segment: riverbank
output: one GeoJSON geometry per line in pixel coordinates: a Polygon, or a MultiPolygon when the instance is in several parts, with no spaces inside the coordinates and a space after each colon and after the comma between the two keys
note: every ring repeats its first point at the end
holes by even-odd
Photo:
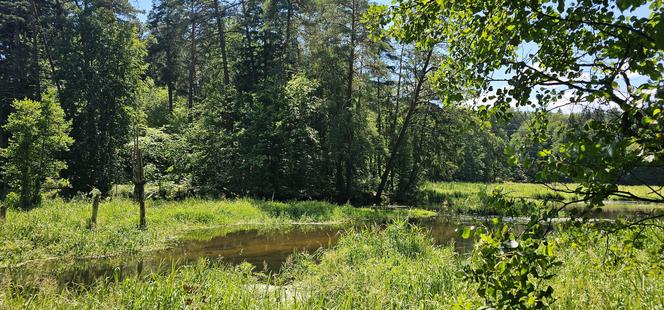
{"type": "Polygon", "coordinates": [[[401,210],[379,210],[313,201],[291,202],[286,203],[248,199],[228,200],[210,200],[190,199],[182,201],[148,201],[147,215],[148,225],[146,230],[138,229],[138,206],[129,199],[115,199],[101,203],[95,230],[88,229],[88,221],[91,211],[91,203],[87,201],[66,202],[59,199],[45,201],[41,207],[26,212],[10,210],[6,223],[0,226],[0,268],[24,264],[31,261],[65,258],[108,257],[122,254],[129,255],[166,248],[173,241],[181,237],[188,230],[224,226],[230,231],[241,229],[247,225],[280,226],[301,223],[333,223],[343,225],[367,221],[383,222],[396,218],[419,218],[435,216],[435,212],[417,209],[401,210]]]}
{"type": "MultiPolygon", "coordinates": [[[[539,184],[529,183],[515,183],[511,182],[499,183],[438,182],[427,182],[420,188],[419,197],[419,205],[428,205],[431,209],[453,214],[476,215],[529,216],[536,213],[544,200],[554,204],[558,201],[570,201],[580,199],[573,194],[556,191],[539,184]],[[494,191],[498,191],[507,198],[513,198],[515,202],[506,207],[500,207],[493,203],[491,197],[494,191]]],[[[664,212],[664,204],[648,203],[628,200],[623,197],[609,196],[601,210],[619,215],[640,212],[660,211],[664,212]]],[[[659,198],[646,186],[619,186],[620,190],[631,192],[640,197],[659,198]]],[[[574,189],[575,184],[554,184],[554,188],[567,190],[574,189]]],[[[584,206],[581,202],[569,207],[582,209],[584,206]]]]}

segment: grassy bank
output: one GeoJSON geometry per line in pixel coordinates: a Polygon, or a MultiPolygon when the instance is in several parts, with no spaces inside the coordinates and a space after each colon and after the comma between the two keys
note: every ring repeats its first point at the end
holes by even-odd
{"type": "Polygon", "coordinates": [[[367,220],[382,221],[397,217],[422,217],[434,215],[431,211],[417,210],[377,210],[336,205],[324,202],[310,201],[285,203],[246,199],[234,200],[200,200],[192,199],[178,202],[148,201],[148,230],[138,230],[138,206],[131,201],[122,198],[101,203],[96,227],[93,231],[87,228],[92,206],[87,201],[67,202],[60,200],[48,200],[39,208],[26,212],[10,211],[6,223],[0,226],[0,267],[19,264],[31,260],[44,259],[56,257],[93,257],[123,254],[133,254],[167,247],[170,241],[177,237],[185,230],[235,224],[240,229],[243,224],[276,225],[309,222],[348,223],[367,220]]]}
{"type": "MultiPolygon", "coordinates": [[[[516,198],[523,198],[530,201],[541,201],[546,199],[555,200],[564,200],[568,201],[578,199],[575,195],[556,191],[539,184],[527,183],[477,183],[455,182],[427,182],[419,189],[422,202],[436,208],[445,209],[456,213],[486,215],[507,215],[512,216],[529,215],[537,211],[530,206],[517,202],[508,209],[497,209],[487,202],[493,191],[499,188],[507,197],[516,198]]],[[[651,204],[631,205],[623,197],[609,196],[610,204],[606,204],[602,209],[609,210],[635,210],[648,211],[654,209],[664,210],[664,204],[651,204]]],[[[639,196],[657,198],[647,186],[620,186],[621,190],[632,192],[639,196]]],[[[575,184],[558,184],[556,188],[567,188],[574,189],[575,184]]]]}
{"type": "MultiPolygon", "coordinates": [[[[0,294],[0,306],[7,308],[107,308],[140,309],[149,308],[248,309],[475,309],[482,305],[482,301],[475,292],[476,286],[462,278],[462,266],[465,258],[454,253],[451,247],[435,247],[421,230],[398,224],[382,230],[368,230],[349,233],[333,248],[315,255],[297,257],[280,276],[269,277],[252,274],[248,264],[232,267],[200,261],[197,265],[176,269],[167,274],[132,277],[121,281],[105,280],[84,291],[57,291],[56,286],[45,281],[40,286],[27,289],[21,286],[5,285],[0,294]]],[[[553,285],[556,300],[551,307],[558,309],[653,309],[664,306],[664,281],[661,268],[648,263],[659,258],[651,249],[636,250],[629,260],[611,261],[604,244],[596,243],[590,237],[580,240],[576,234],[564,233],[551,238],[556,244],[558,259],[564,263],[557,271],[558,275],[542,285],[553,285]]],[[[614,239],[605,246],[615,246],[614,239]]],[[[579,235],[589,235],[578,230],[579,235]]]]}

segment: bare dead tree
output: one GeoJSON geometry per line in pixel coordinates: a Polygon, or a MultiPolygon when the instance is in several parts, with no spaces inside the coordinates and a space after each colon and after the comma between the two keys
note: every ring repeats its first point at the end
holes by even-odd
{"type": "Polygon", "coordinates": [[[89,225],[89,229],[91,229],[91,230],[95,228],[97,223],[97,218],[100,201],[101,193],[99,190],[95,189],[91,192],[93,200],[92,209],[92,213],[89,225]]]}
{"type": "Polygon", "coordinates": [[[146,220],[145,197],[145,185],[144,166],[143,162],[142,153],[139,143],[139,136],[137,128],[135,128],[134,143],[132,158],[133,160],[133,172],[134,194],[134,199],[139,203],[140,211],[140,220],[139,229],[146,229],[146,220]]]}

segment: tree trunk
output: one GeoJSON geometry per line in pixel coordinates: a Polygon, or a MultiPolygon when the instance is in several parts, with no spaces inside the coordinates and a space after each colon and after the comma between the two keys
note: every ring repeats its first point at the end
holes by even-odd
{"type": "Polygon", "coordinates": [[[353,146],[352,111],[352,93],[354,72],[355,50],[356,13],[356,1],[352,0],[351,17],[350,41],[348,65],[346,109],[347,117],[346,124],[348,127],[346,131],[346,135],[347,139],[346,144],[346,173],[345,196],[345,200],[351,200],[353,189],[352,190],[353,177],[353,156],[352,152],[353,146]]]}
{"type": "Polygon", "coordinates": [[[140,217],[139,228],[145,230],[147,225],[146,222],[146,209],[145,204],[144,185],[144,181],[143,183],[137,184],[137,190],[139,202],[140,217]]]}
{"type": "Polygon", "coordinates": [[[241,4],[243,13],[244,21],[244,28],[246,45],[249,52],[249,63],[250,61],[249,67],[250,85],[254,86],[256,79],[256,61],[254,57],[254,52],[252,44],[253,38],[252,40],[251,32],[249,26],[248,15],[249,13],[246,2],[245,0],[241,0],[241,4]]]}
{"type": "Polygon", "coordinates": [[[1,202],[0,203],[0,222],[4,224],[6,222],[7,206],[7,205],[1,202]]]}
{"type": "Polygon", "coordinates": [[[173,90],[174,86],[172,82],[170,80],[167,85],[168,95],[168,106],[169,112],[173,112],[173,90]]]}
{"type": "Polygon", "coordinates": [[[339,154],[337,159],[335,162],[335,171],[336,169],[335,178],[336,186],[338,194],[337,202],[340,203],[344,203],[348,201],[346,199],[345,201],[344,189],[343,191],[344,187],[345,181],[344,183],[343,163],[343,159],[341,154],[339,154]]]}
{"type": "Polygon", "coordinates": [[[134,194],[134,199],[139,203],[140,211],[140,216],[139,229],[146,229],[146,220],[145,197],[145,191],[144,187],[146,182],[145,180],[142,153],[139,144],[138,133],[136,132],[134,139],[133,162],[133,172],[134,194]]]}
{"type": "Polygon", "coordinates": [[[396,140],[392,146],[389,159],[386,167],[382,175],[380,184],[377,190],[374,198],[377,204],[379,203],[389,176],[396,162],[396,156],[400,146],[403,141],[407,127],[408,127],[419,101],[419,97],[429,64],[430,59],[432,54],[432,50],[428,50],[426,58],[423,67],[417,79],[415,91],[405,118],[396,140]]]}
{"type": "Polygon", "coordinates": [[[91,215],[90,224],[90,229],[94,229],[96,227],[97,221],[98,210],[100,202],[100,195],[98,194],[93,194],[92,217],[91,215]]]}
{"type": "Polygon", "coordinates": [[[191,0],[191,4],[190,19],[191,23],[190,46],[190,53],[189,76],[188,106],[189,110],[193,108],[194,84],[196,76],[196,27],[195,4],[195,0],[191,0]]]}
{"type": "Polygon", "coordinates": [[[34,97],[36,101],[42,101],[41,95],[42,91],[41,86],[39,58],[39,49],[37,32],[36,21],[32,21],[36,23],[33,26],[33,35],[32,40],[33,48],[32,52],[33,72],[33,78],[35,83],[34,88],[34,97]]]}
{"type": "Polygon", "coordinates": [[[293,7],[292,0],[287,0],[288,5],[287,12],[286,30],[285,47],[284,47],[286,54],[286,68],[288,80],[292,77],[293,70],[292,69],[293,61],[292,63],[291,46],[291,36],[292,36],[291,32],[293,11],[293,7]]]}
{"type": "MultiPolygon", "coordinates": [[[[384,135],[382,120],[383,116],[382,117],[381,98],[381,82],[380,77],[378,77],[377,88],[377,128],[380,135],[384,135]]],[[[371,175],[379,175],[382,168],[382,156],[379,151],[376,154],[376,173],[371,175]]]]}
{"type": "Polygon", "coordinates": [[[399,66],[397,86],[397,92],[395,100],[395,108],[392,117],[392,122],[390,126],[389,133],[389,137],[393,137],[397,122],[400,104],[401,95],[402,75],[403,59],[403,55],[404,45],[402,45],[399,60],[399,66]]]}
{"type": "Polygon", "coordinates": [[[220,49],[222,54],[223,68],[223,79],[224,85],[229,85],[230,81],[229,78],[228,63],[226,47],[226,41],[225,20],[224,22],[225,14],[225,8],[222,10],[219,9],[219,0],[214,0],[213,3],[217,26],[218,30],[220,49]]]}
{"type": "Polygon", "coordinates": [[[425,131],[429,129],[424,127],[426,127],[427,118],[431,112],[431,105],[429,105],[426,113],[423,117],[419,124],[419,129],[416,133],[415,139],[413,140],[418,140],[413,149],[413,162],[409,176],[407,182],[405,189],[409,190],[415,186],[417,180],[421,170],[422,154],[424,146],[425,131]]]}
{"type": "MultiPolygon", "coordinates": [[[[41,22],[35,1],[32,2],[35,26],[36,33],[34,34],[35,38],[40,35],[47,58],[53,80],[56,87],[58,98],[61,95],[62,87],[59,79],[56,73],[56,69],[53,58],[51,54],[50,47],[46,36],[41,28],[41,22]]],[[[63,19],[62,14],[62,7],[58,0],[56,1],[56,5],[58,13],[59,19],[63,19]]],[[[58,21],[60,33],[63,32],[62,23],[58,21]]],[[[39,85],[38,87],[41,95],[41,84],[39,80],[39,85]]],[[[36,41],[34,45],[37,45],[36,41]]]]}

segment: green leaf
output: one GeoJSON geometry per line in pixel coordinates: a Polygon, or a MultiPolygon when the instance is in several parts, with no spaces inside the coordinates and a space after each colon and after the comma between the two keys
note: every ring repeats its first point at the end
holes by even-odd
{"type": "Polygon", "coordinates": [[[546,248],[546,252],[548,256],[550,256],[554,255],[554,245],[553,243],[549,243],[546,248]]]}
{"type": "Polygon", "coordinates": [[[542,150],[537,153],[539,157],[546,157],[552,154],[551,150],[545,149],[546,150],[542,150]]]}
{"type": "Polygon", "coordinates": [[[465,227],[462,232],[461,236],[463,237],[461,238],[468,239],[470,237],[471,231],[470,227],[465,227]]]}
{"type": "Polygon", "coordinates": [[[498,272],[500,274],[504,273],[506,269],[507,265],[505,261],[500,261],[495,267],[495,268],[498,272]]]}
{"type": "Polygon", "coordinates": [[[646,125],[650,125],[650,124],[654,123],[654,119],[648,116],[644,116],[642,120],[642,124],[646,125]]]}
{"type": "Polygon", "coordinates": [[[664,18],[660,18],[658,23],[654,26],[654,31],[653,36],[655,39],[655,44],[656,48],[660,50],[664,50],[664,18]]]}
{"type": "Polygon", "coordinates": [[[518,161],[517,156],[513,155],[508,158],[508,161],[511,166],[512,165],[517,165],[518,161]]]}

